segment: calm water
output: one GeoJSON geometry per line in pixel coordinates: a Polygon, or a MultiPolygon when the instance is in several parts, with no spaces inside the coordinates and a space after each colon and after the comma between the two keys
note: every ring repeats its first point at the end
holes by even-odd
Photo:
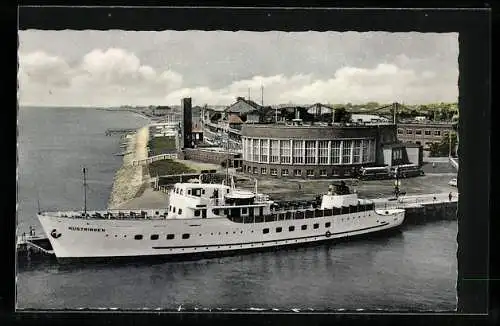
{"type": "MultiPolygon", "coordinates": [[[[130,309],[155,308],[176,309],[181,305],[186,309],[220,308],[224,309],[243,308],[313,309],[317,310],[334,309],[454,310],[456,304],[457,222],[444,221],[420,226],[413,226],[390,238],[367,240],[307,248],[198,261],[157,264],[62,266],[53,263],[35,264],[19,268],[17,286],[17,307],[38,309],[115,307],[130,309]]],[[[119,151],[119,137],[105,137],[104,132],[107,128],[139,127],[146,123],[145,119],[131,113],[100,111],[93,109],[40,108],[21,108],[19,116],[19,134],[18,233],[26,231],[31,224],[40,228],[35,216],[38,196],[42,209],[70,209],[82,207],[83,199],[81,168],[85,165],[89,170],[88,179],[89,185],[88,202],[90,208],[105,208],[115,171],[121,165],[121,157],[111,155],[119,151]]]]}

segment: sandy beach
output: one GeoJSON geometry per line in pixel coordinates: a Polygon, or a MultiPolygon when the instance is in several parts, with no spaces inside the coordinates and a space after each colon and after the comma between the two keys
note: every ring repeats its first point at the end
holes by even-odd
{"type": "Polygon", "coordinates": [[[147,145],[149,138],[149,127],[147,126],[141,128],[133,135],[129,136],[126,152],[132,152],[123,156],[123,166],[116,172],[112,189],[108,203],[108,208],[116,208],[124,203],[129,201],[136,197],[142,186],[148,182],[149,176],[147,173],[147,169],[140,165],[132,165],[135,160],[147,159],[147,145]]]}

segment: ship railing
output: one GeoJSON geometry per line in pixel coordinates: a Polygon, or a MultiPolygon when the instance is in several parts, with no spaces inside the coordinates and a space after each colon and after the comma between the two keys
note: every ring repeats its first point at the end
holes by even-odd
{"type": "Polygon", "coordinates": [[[91,219],[165,219],[168,215],[168,210],[164,209],[150,210],[131,210],[112,209],[104,211],[87,211],[87,213],[81,212],[66,212],[62,211],[53,213],[42,213],[42,215],[59,217],[66,218],[91,219]]]}

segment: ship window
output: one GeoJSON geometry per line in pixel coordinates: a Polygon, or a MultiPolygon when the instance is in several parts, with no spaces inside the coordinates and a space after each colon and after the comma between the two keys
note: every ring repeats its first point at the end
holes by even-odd
{"type": "Polygon", "coordinates": [[[175,214],[176,211],[176,208],[174,206],[172,210],[175,214]]]}
{"type": "Polygon", "coordinates": [[[180,216],[182,213],[182,209],[179,208],[178,213],[180,216]]]}
{"type": "Polygon", "coordinates": [[[156,210],[155,215],[159,215],[159,211],[157,211],[156,210]]]}
{"type": "Polygon", "coordinates": [[[192,190],[188,189],[188,195],[191,195],[191,191],[192,190]]]}
{"type": "Polygon", "coordinates": [[[171,240],[174,239],[175,235],[174,237],[174,234],[167,234],[166,238],[167,240],[171,240]]]}
{"type": "Polygon", "coordinates": [[[182,234],[182,239],[189,239],[190,235],[191,234],[184,233],[186,234],[182,234]]]}
{"type": "Polygon", "coordinates": [[[194,212],[194,216],[200,216],[201,212],[200,214],[200,210],[195,210],[194,212]]]}
{"type": "Polygon", "coordinates": [[[269,228],[265,228],[264,230],[263,228],[263,234],[265,234],[269,233],[269,228]]]}
{"type": "Polygon", "coordinates": [[[278,233],[282,232],[282,227],[277,227],[276,230],[277,234],[278,233]]]}
{"type": "Polygon", "coordinates": [[[242,208],[242,214],[247,214],[247,208],[242,208]]]}
{"type": "Polygon", "coordinates": [[[136,240],[142,240],[143,236],[141,235],[135,235],[134,238],[136,240]]]}
{"type": "Polygon", "coordinates": [[[172,207],[173,206],[169,205],[169,211],[172,211],[172,207]]]}
{"type": "Polygon", "coordinates": [[[313,225],[314,230],[315,229],[318,229],[319,228],[319,224],[317,223],[313,225]]]}
{"type": "Polygon", "coordinates": [[[226,189],[226,192],[229,193],[231,191],[228,189],[226,189]]]}
{"type": "Polygon", "coordinates": [[[293,226],[289,226],[289,231],[291,232],[295,230],[295,227],[293,226]]]}
{"type": "Polygon", "coordinates": [[[213,214],[215,215],[219,215],[219,209],[213,209],[213,214]]]}
{"type": "Polygon", "coordinates": [[[153,240],[158,240],[159,236],[158,234],[154,234],[150,236],[150,239],[153,240]]]}
{"type": "Polygon", "coordinates": [[[328,228],[332,225],[331,224],[330,222],[326,222],[325,225],[326,228],[328,228]]]}
{"type": "Polygon", "coordinates": [[[307,225],[302,225],[301,228],[301,230],[306,230],[307,229],[307,225]]]}
{"type": "Polygon", "coordinates": [[[201,192],[203,194],[205,194],[205,190],[203,188],[201,192]]]}

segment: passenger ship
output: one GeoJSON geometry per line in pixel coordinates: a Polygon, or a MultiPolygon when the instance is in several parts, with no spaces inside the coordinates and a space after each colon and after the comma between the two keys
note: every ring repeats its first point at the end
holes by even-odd
{"type": "Polygon", "coordinates": [[[134,258],[147,256],[189,259],[196,257],[210,257],[280,247],[312,243],[388,230],[400,226],[404,219],[405,209],[376,209],[371,201],[359,198],[344,183],[330,187],[328,192],[319,197],[317,207],[284,208],[270,199],[268,195],[258,193],[256,182],[254,191],[235,188],[233,179],[229,184],[202,183],[201,179],[177,184],[170,190],[168,209],[126,211],[122,210],[54,212],[39,212],[38,218],[49,239],[58,261],[103,258],[134,258]]]}

